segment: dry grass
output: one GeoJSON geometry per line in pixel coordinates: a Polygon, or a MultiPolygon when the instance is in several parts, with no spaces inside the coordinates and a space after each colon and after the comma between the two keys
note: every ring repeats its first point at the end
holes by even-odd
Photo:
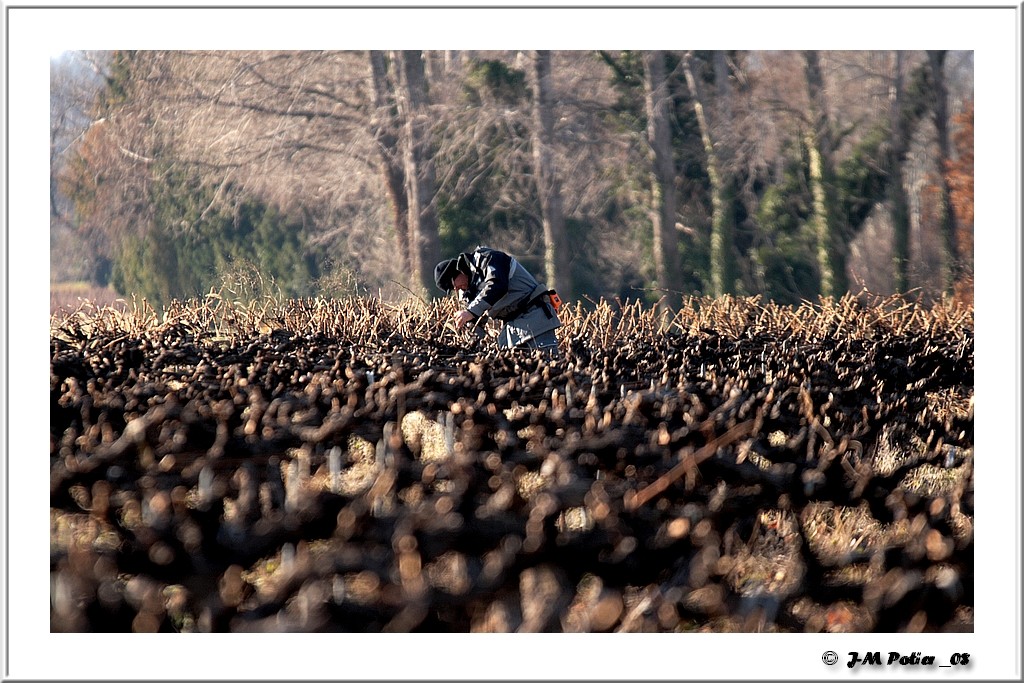
{"type": "MultiPolygon", "coordinates": [[[[299,334],[319,334],[353,341],[374,342],[432,339],[443,344],[466,345],[470,332],[455,330],[447,321],[458,306],[453,298],[426,301],[414,297],[395,303],[372,297],[282,299],[271,286],[250,283],[242,287],[229,284],[199,300],[175,301],[158,314],[145,300],[108,307],[84,300],[76,307],[51,314],[51,335],[59,336],[76,329],[88,336],[94,331],[134,334],[176,325],[196,334],[211,334],[227,338],[284,331],[299,334]]],[[[748,329],[783,338],[794,335],[809,339],[869,337],[881,331],[894,334],[918,333],[959,336],[973,332],[974,309],[948,297],[928,306],[896,295],[885,298],[863,294],[856,296],[848,294],[839,299],[826,298],[794,307],[761,301],[760,297],[688,298],[676,313],[663,312],[641,302],[623,303],[600,300],[587,307],[578,302],[564,304],[560,316],[563,324],[557,333],[562,340],[584,340],[587,344],[610,348],[637,339],[648,339],[670,333],[698,335],[709,328],[726,337],[741,337],[748,329]]]]}

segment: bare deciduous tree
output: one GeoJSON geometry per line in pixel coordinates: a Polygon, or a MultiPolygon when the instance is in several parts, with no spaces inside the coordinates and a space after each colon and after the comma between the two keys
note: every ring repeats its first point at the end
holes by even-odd
{"type": "Polygon", "coordinates": [[[735,292],[736,269],[735,264],[734,241],[733,199],[730,179],[721,153],[722,145],[716,143],[712,129],[713,124],[706,106],[707,96],[694,72],[694,59],[690,52],[683,55],[683,70],[700,130],[706,158],[707,173],[710,181],[712,198],[710,275],[712,295],[716,297],[735,292]]]}
{"type": "Polygon", "coordinates": [[[809,172],[813,205],[811,222],[816,240],[816,253],[821,285],[820,289],[823,296],[838,296],[846,289],[845,263],[840,254],[840,250],[845,248],[840,236],[835,206],[835,170],[833,157],[835,146],[833,139],[824,82],[817,51],[804,51],[805,69],[808,93],[810,126],[806,133],[806,139],[809,158],[809,172]]]}
{"type": "Polygon", "coordinates": [[[106,250],[82,238],[76,231],[73,203],[67,194],[65,187],[74,152],[92,124],[96,96],[102,85],[101,65],[92,61],[88,54],[79,52],[66,52],[50,61],[50,234],[51,244],[75,244],[73,249],[51,249],[51,271],[53,277],[77,280],[102,279],[103,274],[96,264],[106,250]]]}
{"type": "Polygon", "coordinates": [[[411,282],[420,284],[424,292],[434,291],[433,266],[440,259],[438,225],[435,200],[436,194],[436,182],[433,157],[433,152],[430,147],[430,123],[427,105],[427,91],[423,60],[421,51],[409,50],[396,53],[400,70],[399,111],[404,120],[405,139],[403,145],[406,182],[408,188],[410,233],[412,237],[412,273],[411,282]]]}
{"type": "Polygon", "coordinates": [[[948,94],[944,69],[946,50],[932,50],[927,53],[934,99],[933,114],[938,150],[936,164],[939,170],[938,197],[939,204],[937,208],[940,222],[940,231],[947,260],[945,286],[947,292],[951,292],[960,275],[960,257],[958,252],[956,216],[951,207],[949,182],[946,171],[950,157],[950,143],[948,101],[948,94]]]}
{"type": "Polygon", "coordinates": [[[532,140],[535,180],[540,201],[545,245],[544,253],[545,273],[548,286],[556,289],[566,298],[574,298],[570,265],[570,252],[565,230],[561,185],[552,150],[553,145],[555,106],[553,99],[551,79],[551,55],[549,51],[532,51],[533,65],[531,83],[533,96],[532,111],[533,115],[532,140]]]}
{"type": "MultiPolygon", "coordinates": [[[[149,51],[132,54],[128,80],[118,79],[103,111],[68,150],[81,162],[83,211],[75,219],[76,229],[115,248],[122,236],[145,229],[152,210],[147,192],[177,173],[199,176],[211,212],[221,202],[256,198],[300,218],[310,252],[331,257],[371,291],[386,288],[389,281],[428,287],[443,217],[446,238],[487,240],[532,262],[585,257],[588,268],[575,268],[572,293],[629,296],[651,271],[663,289],[676,289],[668,259],[656,264],[637,248],[651,234],[644,214],[652,208],[652,147],[665,150],[664,134],[640,123],[657,124],[659,111],[646,109],[642,53],[548,52],[551,119],[538,122],[529,86],[540,83],[529,51],[430,52],[420,60],[422,99],[414,109],[405,60],[377,51],[149,51]],[[553,219],[557,186],[563,230],[553,219]],[[559,232],[572,238],[563,248],[555,241],[559,232]],[[418,209],[403,204],[415,192],[418,209]],[[417,174],[408,177],[409,154],[417,174]]],[[[892,253],[901,253],[898,185],[907,189],[910,236],[906,257],[908,286],[922,285],[921,272],[935,271],[920,232],[938,225],[940,213],[932,192],[943,171],[941,140],[954,132],[946,114],[913,121],[910,80],[925,72],[947,89],[949,115],[972,95],[970,53],[934,54],[935,70],[923,51],[898,56],[906,61],[894,73],[892,53],[817,53],[817,70],[798,52],[691,53],[683,69],[700,134],[689,136],[691,121],[682,117],[656,172],[662,200],[677,201],[674,211],[662,201],[656,252],[671,259],[673,237],[684,241],[688,262],[711,246],[707,284],[702,264],[685,276],[688,288],[711,284],[710,292],[764,291],[765,276],[751,254],[789,250],[775,261],[806,264],[813,243],[826,292],[842,292],[849,268],[877,267],[886,273],[873,281],[891,287],[892,253]],[[779,209],[786,222],[761,225],[764,192],[792,180],[786,197],[802,204],[806,169],[797,142],[813,152],[813,202],[779,209]],[[851,162],[877,176],[851,212],[847,184],[837,190],[828,177],[847,183],[851,162]],[[865,155],[871,139],[886,123],[892,139],[873,156],[865,155]],[[664,159],[674,155],[679,169],[672,193],[664,159]],[[873,244],[857,236],[870,210],[873,244]],[[855,239],[862,251],[847,263],[847,252],[855,239]],[[808,222],[807,207],[818,209],[808,222]]],[[[809,295],[810,277],[803,270],[799,293],[809,295]]],[[[556,265],[550,284],[566,290],[556,265]]],[[[173,228],[188,234],[185,219],[173,228]]],[[[55,192],[54,212],[62,211],[55,192]]]]}
{"type": "Polygon", "coordinates": [[[374,109],[370,119],[383,171],[383,179],[393,210],[396,238],[396,244],[404,272],[410,273],[414,271],[410,248],[413,241],[409,225],[409,208],[404,165],[399,144],[400,125],[397,116],[395,97],[395,83],[389,78],[385,52],[381,51],[369,51],[374,95],[374,109]]]}
{"type": "Polygon", "coordinates": [[[893,280],[895,291],[905,291],[907,287],[907,270],[909,262],[910,230],[908,201],[905,186],[905,176],[903,169],[910,138],[910,132],[906,127],[911,117],[905,116],[905,103],[904,80],[905,60],[903,51],[895,51],[892,81],[889,100],[890,110],[889,115],[891,140],[886,158],[889,175],[889,198],[893,229],[893,280]]]}
{"type": "Polygon", "coordinates": [[[662,51],[648,51],[643,54],[647,120],[647,139],[650,149],[651,217],[653,228],[653,253],[657,286],[664,291],[667,307],[674,310],[681,302],[681,282],[678,253],[678,238],[676,228],[675,165],[672,147],[669,116],[670,108],[670,95],[666,77],[665,56],[662,51]]]}

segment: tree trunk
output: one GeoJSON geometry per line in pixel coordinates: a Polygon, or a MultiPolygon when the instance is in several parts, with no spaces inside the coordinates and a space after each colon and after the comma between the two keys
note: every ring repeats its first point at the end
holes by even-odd
{"type": "Polygon", "coordinates": [[[819,147],[819,142],[813,132],[808,132],[806,140],[809,159],[809,178],[812,197],[812,212],[810,222],[816,246],[815,251],[819,271],[820,285],[820,294],[827,297],[837,295],[837,275],[831,247],[832,224],[831,211],[832,204],[828,187],[832,176],[825,160],[826,155],[819,147]]]}
{"type": "Polygon", "coordinates": [[[676,205],[675,198],[675,166],[671,142],[670,121],[670,97],[666,79],[664,55],[663,51],[645,51],[643,57],[646,86],[647,134],[651,152],[651,184],[652,194],[651,217],[653,228],[653,252],[657,286],[665,295],[664,301],[668,309],[677,309],[681,302],[681,281],[678,254],[678,240],[675,224],[676,205]]]}
{"type": "Polygon", "coordinates": [[[938,153],[936,163],[939,180],[939,205],[938,210],[940,227],[947,264],[945,287],[947,291],[952,292],[955,282],[959,279],[961,265],[956,236],[956,217],[951,207],[947,168],[950,157],[950,143],[947,88],[943,70],[946,51],[927,51],[934,96],[933,103],[933,119],[937,137],[938,153]]]}
{"type": "Polygon", "coordinates": [[[445,63],[447,72],[461,75],[462,71],[462,53],[457,50],[445,50],[445,63]]]}
{"type": "Polygon", "coordinates": [[[703,143],[712,196],[712,214],[710,272],[712,295],[716,297],[735,292],[736,267],[733,242],[734,238],[733,202],[731,190],[731,183],[722,172],[722,160],[717,152],[711,131],[711,125],[704,106],[700,85],[694,76],[689,55],[685,55],[683,63],[684,74],[691,96],[703,143]]]}
{"type": "Polygon", "coordinates": [[[416,50],[396,52],[400,67],[399,110],[404,119],[404,164],[409,203],[410,232],[413,238],[411,252],[412,270],[410,281],[420,285],[424,293],[434,292],[433,265],[440,260],[438,223],[434,201],[436,192],[435,170],[430,145],[430,120],[427,108],[427,91],[422,54],[416,50]]]}
{"type": "Polygon", "coordinates": [[[838,296],[846,291],[845,262],[836,208],[833,152],[834,148],[818,55],[816,51],[804,51],[805,73],[807,81],[811,126],[805,137],[809,154],[809,176],[813,201],[811,225],[816,242],[816,256],[820,279],[820,292],[822,296],[838,296]]]}
{"type": "Polygon", "coordinates": [[[370,51],[370,57],[375,109],[371,117],[371,126],[382,166],[384,182],[392,207],[398,253],[405,273],[410,276],[414,271],[411,254],[412,237],[410,233],[408,197],[406,191],[406,178],[399,143],[399,123],[396,115],[393,95],[395,88],[388,78],[385,54],[381,51],[370,51]]]}
{"type": "Polygon", "coordinates": [[[545,248],[545,269],[546,285],[557,290],[567,301],[573,298],[570,258],[564,220],[560,181],[556,171],[552,152],[554,124],[554,108],[551,84],[551,56],[549,51],[534,51],[533,56],[533,76],[531,84],[533,93],[533,121],[532,140],[534,171],[541,208],[545,248]]]}
{"type": "Polygon", "coordinates": [[[427,76],[431,81],[437,83],[443,81],[446,76],[446,68],[445,51],[441,50],[428,50],[423,53],[426,62],[427,76]]]}
{"type": "Polygon", "coordinates": [[[908,124],[912,117],[905,116],[904,103],[903,53],[901,51],[895,51],[893,82],[890,92],[890,133],[891,139],[886,157],[886,164],[889,172],[888,187],[888,196],[893,227],[893,284],[896,292],[905,292],[908,286],[908,270],[910,255],[910,226],[909,205],[905,185],[904,163],[906,158],[911,133],[908,124]]]}
{"type": "Polygon", "coordinates": [[[893,73],[889,93],[889,136],[879,158],[885,173],[886,197],[893,227],[892,256],[893,289],[897,292],[905,292],[910,286],[911,240],[911,203],[908,194],[908,158],[911,140],[923,117],[930,113],[932,97],[930,87],[921,87],[928,82],[925,65],[906,74],[905,52],[894,51],[893,73]]]}

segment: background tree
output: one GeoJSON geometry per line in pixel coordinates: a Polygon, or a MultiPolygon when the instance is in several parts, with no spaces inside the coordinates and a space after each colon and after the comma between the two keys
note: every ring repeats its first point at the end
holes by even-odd
{"type": "Polygon", "coordinates": [[[962,112],[954,118],[953,146],[956,151],[955,158],[949,161],[946,174],[952,207],[956,217],[957,237],[957,251],[961,264],[954,290],[958,299],[973,303],[974,199],[974,112],[973,101],[969,101],[962,112]]]}
{"type": "MultiPolygon", "coordinates": [[[[710,245],[710,277],[711,293],[714,297],[736,292],[736,263],[734,239],[734,213],[732,187],[732,180],[725,171],[728,160],[722,157],[726,152],[723,144],[716,144],[709,108],[704,105],[708,98],[701,81],[695,73],[699,65],[690,52],[683,55],[682,65],[694,110],[699,126],[706,159],[707,174],[709,178],[712,210],[710,245]]],[[[727,84],[721,84],[722,91],[727,91],[727,84]]]]}
{"type": "Polygon", "coordinates": [[[403,270],[408,273],[414,272],[411,248],[413,241],[409,220],[409,209],[404,162],[400,146],[400,126],[395,98],[396,85],[389,72],[385,51],[369,51],[373,89],[373,107],[370,120],[382,170],[383,180],[393,211],[395,242],[403,270]]]}
{"type": "MultiPolygon", "coordinates": [[[[79,258],[78,254],[103,254],[121,286],[163,295],[207,288],[230,263],[254,256],[232,241],[246,239],[295,258],[257,260],[283,285],[301,292],[327,292],[335,279],[392,299],[427,286],[433,256],[424,257],[412,236],[406,151],[420,150],[419,168],[433,167],[434,189],[418,193],[436,219],[437,256],[485,243],[514,252],[529,268],[543,271],[546,257],[544,205],[536,158],[535,61],[529,52],[490,50],[421,55],[423,108],[411,117],[400,55],[373,51],[152,51],[103,54],[102,98],[76,105],[89,112],[87,124],[61,146],[52,222],[57,279],[83,274],[103,278],[99,257],[79,258]],[[223,259],[177,258],[177,265],[135,258],[152,239],[198,245],[223,259]],[[407,137],[420,134],[425,143],[405,147],[407,137]],[[170,277],[177,267],[198,272],[170,277]],[[412,269],[414,253],[425,267],[412,269]]],[[[895,289],[897,263],[906,263],[906,284],[931,297],[943,292],[939,185],[965,154],[959,143],[949,145],[949,164],[941,164],[931,94],[932,74],[926,52],[816,52],[821,87],[810,87],[804,53],[765,51],[690,52],[691,88],[681,62],[686,52],[665,51],[666,112],[671,168],[661,167],[662,184],[671,175],[673,215],[676,267],[658,275],[653,216],[651,122],[644,52],[551,51],[549,60],[551,116],[547,149],[560,189],[565,238],[573,289],[583,299],[661,297],[664,278],[676,276],[680,292],[702,294],[729,289],[795,303],[822,293],[811,162],[816,145],[807,144],[812,91],[826,113],[833,176],[830,199],[835,273],[883,294],[895,289]],[[906,258],[892,259],[898,248],[898,187],[907,196],[906,258]]],[[[973,58],[968,52],[948,52],[942,61],[951,137],[961,131],[960,115],[973,93],[973,58]]],[[[75,92],[57,77],[54,103],[65,92],[75,92]]],[[[55,104],[54,131],[62,124],[55,104]]]]}
{"type": "Polygon", "coordinates": [[[531,84],[533,99],[533,116],[532,143],[536,185],[540,201],[545,247],[544,252],[545,274],[548,286],[556,289],[569,300],[575,298],[570,267],[570,248],[566,237],[560,177],[554,163],[552,148],[553,144],[555,109],[551,81],[551,51],[532,51],[533,68],[531,84]]]}
{"type": "Polygon", "coordinates": [[[890,96],[890,125],[893,137],[886,156],[886,167],[890,177],[888,198],[891,206],[893,229],[893,264],[894,286],[897,291],[905,291],[907,287],[907,269],[909,261],[910,232],[909,211],[903,170],[910,138],[910,117],[904,115],[904,68],[905,61],[902,52],[894,52],[893,85],[890,96]]]}
{"type": "Polygon", "coordinates": [[[440,259],[440,254],[435,201],[436,187],[433,152],[430,148],[430,136],[429,115],[427,107],[427,88],[421,51],[409,50],[397,53],[397,60],[400,68],[399,111],[403,117],[405,138],[403,142],[405,173],[408,188],[410,233],[412,237],[412,281],[419,284],[425,292],[433,292],[436,288],[433,279],[433,267],[440,259]]]}
{"type": "MultiPolygon", "coordinates": [[[[328,277],[335,272],[345,281],[350,276],[372,292],[396,282],[406,288],[411,272],[404,267],[397,245],[402,239],[386,177],[395,151],[379,146],[373,83],[366,52],[209,51],[162,53],[162,81],[151,80],[143,98],[170,136],[178,163],[192,168],[206,184],[219,188],[233,187],[235,196],[256,198],[301,221],[305,229],[304,248],[309,255],[322,261],[328,277]]],[[[231,200],[221,191],[217,201],[231,200]]]]}
{"type": "Polygon", "coordinates": [[[974,183],[974,108],[973,101],[969,101],[963,112],[954,118],[955,131],[953,135],[953,141],[957,156],[948,162],[947,175],[952,206],[957,219],[958,232],[957,237],[958,252],[968,271],[973,270],[974,183]]]}
{"type": "MultiPolygon", "coordinates": [[[[467,250],[478,244],[488,243],[526,257],[534,242],[534,222],[539,227],[541,222],[532,220],[536,194],[530,145],[531,123],[527,74],[501,60],[481,57],[464,63],[465,76],[454,93],[449,93],[449,106],[439,109],[440,116],[435,128],[437,167],[442,170],[438,177],[438,208],[442,243],[446,253],[467,250]],[[518,244],[508,242],[517,235],[522,239],[518,244]]],[[[542,245],[539,259],[534,265],[543,268],[542,245]]]]}
{"type": "Polygon", "coordinates": [[[676,308],[681,302],[682,285],[678,254],[678,241],[676,233],[675,165],[671,143],[670,118],[670,108],[671,100],[665,70],[665,54],[661,51],[646,51],[643,56],[646,97],[647,131],[647,141],[650,148],[651,219],[653,227],[653,250],[657,288],[662,290],[668,308],[676,308]]]}
{"type": "Polygon", "coordinates": [[[911,239],[912,221],[906,169],[909,162],[909,153],[915,132],[930,111],[932,96],[924,63],[914,65],[913,56],[901,51],[892,53],[892,72],[889,96],[889,128],[880,146],[878,154],[885,172],[884,179],[888,189],[887,198],[891,215],[893,238],[893,284],[896,291],[906,291],[910,287],[911,239]],[[910,67],[909,78],[904,75],[910,67]]]}
{"type": "Polygon", "coordinates": [[[226,176],[216,185],[207,182],[196,165],[183,162],[173,127],[161,125],[161,118],[168,116],[166,100],[155,94],[173,87],[164,53],[115,53],[97,104],[98,117],[80,139],[64,179],[68,196],[74,200],[79,227],[111,260],[111,283],[121,291],[137,293],[157,305],[176,297],[200,296],[216,283],[221,273],[244,261],[256,264],[267,278],[278,281],[285,295],[305,295],[319,268],[303,247],[307,234],[300,221],[262,199],[249,196],[226,176]]]}
{"type": "Polygon", "coordinates": [[[816,241],[816,251],[820,282],[820,291],[823,296],[837,296],[846,289],[845,266],[840,251],[836,211],[835,171],[833,158],[834,144],[823,79],[817,51],[804,51],[805,69],[808,92],[810,126],[807,131],[807,147],[809,159],[809,179],[813,205],[811,220],[816,241]]]}
{"type": "Polygon", "coordinates": [[[50,209],[51,273],[68,280],[85,281],[101,286],[108,284],[110,269],[106,248],[99,248],[78,231],[74,213],[74,203],[67,193],[69,170],[76,149],[93,122],[92,117],[96,93],[102,85],[100,75],[77,53],[63,53],[59,58],[51,59],[50,99],[50,209]]]}
{"type": "Polygon", "coordinates": [[[956,214],[952,209],[950,199],[950,188],[945,170],[950,161],[950,145],[948,97],[944,68],[947,52],[943,50],[930,50],[928,54],[929,72],[934,100],[932,109],[938,150],[936,162],[939,169],[938,198],[937,210],[940,223],[940,228],[946,259],[946,290],[952,292],[954,283],[959,279],[961,265],[957,240],[956,214]]]}
{"type": "Polygon", "coordinates": [[[73,223],[77,242],[82,248],[80,255],[89,266],[90,278],[96,284],[108,284],[119,258],[126,249],[125,242],[149,225],[151,210],[148,194],[153,175],[150,168],[160,143],[160,132],[147,126],[149,120],[144,111],[134,106],[134,97],[139,85],[135,77],[136,71],[145,68],[146,54],[118,52],[110,55],[85,53],[79,57],[87,62],[102,84],[87,95],[88,101],[82,103],[83,111],[89,111],[88,123],[78,136],[64,148],[66,158],[59,168],[57,178],[58,192],[73,208],[73,223]]]}

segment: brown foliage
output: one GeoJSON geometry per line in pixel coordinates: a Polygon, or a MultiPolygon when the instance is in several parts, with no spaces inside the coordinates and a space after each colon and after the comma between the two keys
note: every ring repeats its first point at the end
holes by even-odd
{"type": "Polygon", "coordinates": [[[974,213],[974,105],[972,99],[965,107],[964,111],[954,118],[955,131],[953,137],[956,156],[947,163],[947,178],[951,191],[951,203],[957,219],[957,244],[959,253],[964,263],[964,274],[955,285],[955,292],[958,299],[965,302],[973,302],[973,251],[974,213]]]}
{"type": "Polygon", "coordinates": [[[956,158],[950,160],[947,165],[947,177],[951,190],[951,200],[959,225],[958,242],[963,253],[971,253],[973,245],[974,201],[974,106],[972,101],[966,105],[965,110],[954,118],[956,130],[953,136],[956,153],[956,158]]]}

